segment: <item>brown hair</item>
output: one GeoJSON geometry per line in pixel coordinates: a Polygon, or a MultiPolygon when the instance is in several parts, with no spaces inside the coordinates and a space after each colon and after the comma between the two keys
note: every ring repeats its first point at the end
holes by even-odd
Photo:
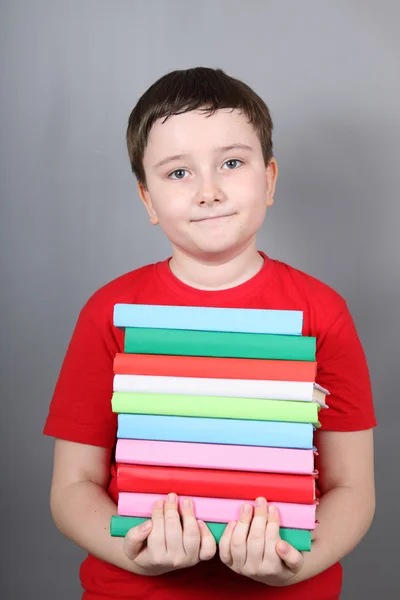
{"type": "Polygon", "coordinates": [[[195,110],[201,110],[211,115],[219,109],[231,108],[238,109],[245,114],[254,127],[260,140],[265,164],[268,165],[273,155],[272,133],[273,125],[269,110],[264,101],[247,85],[243,82],[227,75],[223,70],[204,67],[198,67],[185,70],[176,70],[163,76],[154,83],[140,98],[130,115],[126,135],[129,158],[132,170],[139,182],[146,186],[146,178],[143,165],[143,157],[151,127],[157,119],[179,114],[195,110]]]}

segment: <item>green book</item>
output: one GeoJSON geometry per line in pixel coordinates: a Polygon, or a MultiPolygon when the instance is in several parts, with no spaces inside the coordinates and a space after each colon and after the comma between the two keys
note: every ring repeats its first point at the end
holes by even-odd
{"type": "MultiPolygon", "coordinates": [[[[280,537],[299,551],[311,551],[311,532],[307,530],[280,528],[280,537]]],[[[148,520],[146,517],[135,517],[111,516],[110,531],[112,537],[124,537],[130,529],[148,520]]],[[[218,523],[206,522],[206,523],[218,544],[226,527],[227,523],[218,523]]]]}
{"type": "Polygon", "coordinates": [[[316,361],[316,337],[267,334],[241,333],[145,328],[129,328],[125,329],[124,353],[194,356],[226,357],[302,361],[316,361]]]}
{"type": "Polygon", "coordinates": [[[311,423],[315,426],[319,427],[318,414],[320,407],[316,402],[291,401],[268,399],[213,396],[202,396],[129,392],[114,392],[112,398],[112,411],[116,413],[177,416],[192,417],[204,417],[249,420],[274,421],[300,423],[311,423]]]}

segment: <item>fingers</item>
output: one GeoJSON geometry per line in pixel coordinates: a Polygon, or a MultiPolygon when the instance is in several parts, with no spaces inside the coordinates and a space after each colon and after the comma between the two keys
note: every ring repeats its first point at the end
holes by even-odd
{"type": "Polygon", "coordinates": [[[301,570],[304,560],[303,554],[285,542],[280,539],[280,521],[278,509],[273,505],[268,505],[265,497],[256,498],[253,518],[253,507],[249,504],[245,504],[241,508],[239,521],[229,523],[219,543],[219,553],[222,562],[236,572],[253,578],[269,576],[276,584],[288,579],[301,570]]]}
{"type": "Polygon", "coordinates": [[[247,540],[247,562],[250,564],[259,564],[263,559],[265,543],[267,516],[267,503],[265,497],[258,497],[255,502],[254,516],[250,528],[247,540]]]}
{"type": "Polygon", "coordinates": [[[216,544],[215,539],[208,527],[203,521],[197,521],[194,514],[194,508],[193,501],[188,498],[184,498],[181,505],[181,511],[183,526],[183,544],[186,555],[191,564],[195,564],[199,560],[210,560],[214,555],[216,551],[216,544]]]}
{"type": "Polygon", "coordinates": [[[172,556],[180,556],[183,554],[182,529],[178,508],[178,499],[176,493],[169,493],[164,504],[164,516],[165,536],[167,552],[172,556]]]}
{"type": "Polygon", "coordinates": [[[137,526],[137,531],[132,530],[125,543],[127,555],[132,558],[138,555],[143,546],[143,542],[147,539],[147,561],[151,567],[164,567],[181,568],[191,566],[202,560],[210,560],[216,552],[216,543],[213,535],[205,523],[196,521],[193,502],[190,498],[183,498],[179,514],[178,496],[172,493],[167,496],[166,500],[159,499],[153,506],[152,517],[148,524],[141,529],[137,526]]]}
{"type": "Polygon", "coordinates": [[[136,563],[151,574],[158,574],[195,565],[201,560],[209,560],[216,553],[216,542],[211,532],[203,522],[198,523],[195,517],[193,501],[189,499],[183,499],[179,513],[178,496],[174,493],[170,493],[165,500],[161,499],[154,503],[151,520],[129,532],[124,543],[125,552],[132,560],[138,556],[136,563]],[[147,538],[147,545],[143,550],[144,542],[147,538]]]}
{"type": "Polygon", "coordinates": [[[285,563],[288,568],[294,573],[299,572],[303,566],[304,558],[303,554],[298,551],[292,546],[284,541],[280,540],[276,545],[276,551],[279,556],[285,563]]]}
{"type": "Polygon", "coordinates": [[[215,554],[217,548],[215,539],[210,530],[207,526],[203,521],[200,520],[196,522],[200,532],[200,545],[199,556],[200,560],[206,561],[211,559],[215,554]]]}
{"type": "Polygon", "coordinates": [[[153,525],[151,535],[148,540],[148,549],[152,556],[160,556],[166,552],[165,528],[164,523],[164,501],[159,498],[154,504],[151,517],[153,525]]]}
{"type": "Polygon", "coordinates": [[[219,552],[219,556],[222,562],[231,568],[233,562],[231,550],[231,545],[232,535],[237,523],[234,521],[230,521],[227,525],[222,536],[221,537],[218,546],[219,552]]]}
{"type": "Polygon", "coordinates": [[[129,530],[127,534],[124,539],[123,547],[125,553],[130,560],[135,560],[141,551],[147,538],[152,530],[152,521],[148,520],[137,526],[129,530]]]}
{"type": "Polygon", "coordinates": [[[232,565],[233,569],[240,572],[247,559],[247,538],[253,514],[253,508],[251,504],[245,504],[241,507],[239,519],[232,534],[231,545],[231,551],[233,563],[232,565]]]}
{"type": "Polygon", "coordinates": [[[269,556],[271,557],[276,555],[276,547],[277,543],[280,539],[280,522],[278,510],[275,506],[269,504],[268,507],[267,526],[265,532],[265,540],[264,555],[265,557],[269,556]]]}
{"type": "Polygon", "coordinates": [[[194,513],[194,509],[192,500],[188,498],[183,498],[181,505],[181,510],[183,529],[183,547],[186,554],[189,558],[197,559],[199,554],[200,540],[200,531],[194,513]]]}

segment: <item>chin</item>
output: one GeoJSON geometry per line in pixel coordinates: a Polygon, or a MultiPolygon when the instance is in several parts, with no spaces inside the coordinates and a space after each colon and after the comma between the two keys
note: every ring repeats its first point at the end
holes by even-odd
{"type": "Polygon", "coordinates": [[[249,244],[257,232],[251,233],[247,232],[246,236],[241,235],[243,231],[222,232],[218,235],[214,235],[190,236],[183,236],[172,244],[186,255],[195,257],[199,260],[221,260],[228,259],[234,255],[240,254],[249,244]],[[221,235],[223,232],[226,235],[221,235]]]}
{"type": "Polygon", "coordinates": [[[198,255],[207,259],[216,258],[222,258],[227,257],[238,252],[242,245],[238,243],[227,243],[223,244],[219,243],[212,244],[199,246],[193,252],[198,255]]]}

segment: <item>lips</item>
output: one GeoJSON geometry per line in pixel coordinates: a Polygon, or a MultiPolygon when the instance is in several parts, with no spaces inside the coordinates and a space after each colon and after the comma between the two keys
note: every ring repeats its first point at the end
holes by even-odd
{"type": "Polygon", "coordinates": [[[205,217],[201,219],[196,219],[193,221],[197,222],[201,222],[203,221],[214,220],[224,218],[231,216],[233,216],[233,213],[230,214],[218,215],[213,216],[205,217]]]}

